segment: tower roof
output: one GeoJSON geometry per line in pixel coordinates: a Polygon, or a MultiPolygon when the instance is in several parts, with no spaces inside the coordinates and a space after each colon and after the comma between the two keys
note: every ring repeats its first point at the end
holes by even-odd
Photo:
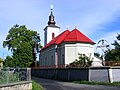
{"type": "Polygon", "coordinates": [[[75,29],[71,31],[67,30],[66,30],[50,41],[42,50],[54,44],[56,44],[57,45],[62,43],[63,42],[78,42],[83,43],[96,44],[94,42],[82,33],[77,29],[75,29]]]}
{"type": "Polygon", "coordinates": [[[51,5],[51,12],[49,17],[48,26],[55,26],[56,21],[55,23],[54,19],[53,10],[53,5],[51,5]]]}

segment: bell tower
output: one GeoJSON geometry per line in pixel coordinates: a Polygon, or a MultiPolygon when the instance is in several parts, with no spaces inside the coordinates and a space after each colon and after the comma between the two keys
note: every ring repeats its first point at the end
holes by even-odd
{"type": "Polygon", "coordinates": [[[53,10],[53,5],[51,5],[51,12],[49,17],[48,26],[47,25],[44,29],[44,46],[48,43],[55,37],[59,35],[59,33],[60,27],[55,25],[56,23],[54,19],[53,10]]]}

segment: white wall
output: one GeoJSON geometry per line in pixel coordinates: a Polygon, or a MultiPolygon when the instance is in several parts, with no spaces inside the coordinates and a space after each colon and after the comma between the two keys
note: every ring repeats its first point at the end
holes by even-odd
{"type": "Polygon", "coordinates": [[[101,60],[97,59],[99,58],[94,57],[94,52],[93,45],[89,44],[81,43],[77,43],[71,44],[73,43],[67,44],[68,43],[63,43],[59,45],[57,51],[58,49],[58,57],[56,57],[56,45],[53,45],[43,50],[40,55],[40,66],[48,66],[57,65],[61,65],[68,64],[74,61],[76,60],[74,59],[78,59],[79,56],[78,53],[87,55],[88,57],[91,53],[92,58],[94,58],[93,61],[92,66],[102,66],[102,64],[101,60]],[[53,60],[52,58],[53,55],[53,60]]]}
{"type": "Polygon", "coordinates": [[[76,60],[74,59],[78,59],[78,53],[87,55],[88,57],[91,53],[92,58],[94,54],[94,52],[93,45],[89,44],[75,43],[77,44],[65,44],[65,64],[68,64],[74,61],[76,60]]]}

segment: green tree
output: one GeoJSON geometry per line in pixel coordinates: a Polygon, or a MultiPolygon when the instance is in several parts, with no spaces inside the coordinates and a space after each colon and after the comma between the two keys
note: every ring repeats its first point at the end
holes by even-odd
{"type": "Polygon", "coordinates": [[[33,53],[34,42],[32,40],[32,36],[34,36],[38,33],[35,31],[27,29],[25,25],[20,26],[18,25],[14,25],[9,31],[5,41],[3,41],[3,45],[4,49],[6,47],[8,47],[8,50],[11,50],[13,54],[13,58],[14,64],[11,64],[15,67],[18,67],[16,66],[23,67],[29,67],[32,62],[34,62],[33,53]]]}
{"type": "Polygon", "coordinates": [[[7,37],[6,36],[6,41],[3,41],[3,46],[4,48],[7,47],[9,48],[7,49],[12,51],[12,52],[16,50],[17,50],[18,46],[20,46],[22,42],[28,42],[32,44],[30,45],[34,44],[31,42],[32,36],[34,36],[38,33],[36,31],[28,30],[25,25],[21,26],[17,25],[14,25],[9,31],[7,37]]]}
{"type": "Polygon", "coordinates": [[[120,61],[120,42],[119,44],[120,38],[120,34],[118,34],[117,39],[117,41],[116,39],[112,45],[116,46],[115,47],[114,49],[106,51],[105,57],[106,61],[120,61]]]}
{"type": "Polygon", "coordinates": [[[21,43],[21,44],[17,49],[17,50],[13,52],[13,57],[15,60],[15,66],[24,67],[29,67],[31,63],[32,64],[34,60],[33,58],[33,54],[32,49],[33,51],[32,45],[31,47],[30,43],[26,42],[25,42],[21,43]]]}
{"type": "Polygon", "coordinates": [[[6,56],[6,59],[4,61],[4,66],[7,67],[13,67],[14,66],[14,62],[12,57],[10,56],[6,56]]]}

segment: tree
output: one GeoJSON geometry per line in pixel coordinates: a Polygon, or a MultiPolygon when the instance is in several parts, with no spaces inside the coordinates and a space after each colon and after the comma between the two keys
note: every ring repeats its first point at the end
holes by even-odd
{"type": "Polygon", "coordinates": [[[11,50],[13,54],[13,59],[14,63],[13,66],[15,67],[19,66],[20,67],[29,67],[32,62],[34,62],[33,54],[33,50],[34,42],[32,40],[32,36],[38,35],[37,34],[37,32],[32,30],[27,29],[25,25],[20,26],[18,25],[14,25],[9,31],[9,32],[6,38],[6,41],[3,41],[3,45],[4,49],[6,47],[8,47],[8,50],[11,50]]]}
{"type": "Polygon", "coordinates": [[[115,42],[112,44],[113,45],[115,46],[115,49],[119,49],[120,50],[120,43],[118,41],[120,41],[120,34],[118,34],[118,36],[116,38],[117,38],[117,40],[115,40],[115,42]],[[119,40],[117,41],[117,40],[119,40]]]}
{"type": "Polygon", "coordinates": [[[14,51],[13,56],[13,57],[15,60],[15,66],[24,67],[29,67],[30,65],[30,63],[31,65],[34,59],[33,58],[33,54],[32,49],[33,51],[32,45],[31,47],[30,43],[26,42],[22,42],[24,43],[20,43],[22,44],[18,47],[16,51],[14,51]],[[27,46],[27,47],[26,48],[26,46],[27,46]]]}
{"type": "Polygon", "coordinates": [[[114,49],[106,51],[105,57],[106,61],[114,61],[112,60],[116,61],[120,61],[120,42],[119,44],[120,38],[120,34],[118,34],[117,38],[116,36],[117,40],[116,39],[112,45],[116,46],[115,47],[114,49]]]}
{"type": "Polygon", "coordinates": [[[4,66],[7,67],[13,67],[14,66],[14,62],[12,57],[10,56],[6,56],[6,59],[4,61],[4,66]]]}
{"type": "Polygon", "coordinates": [[[20,46],[22,42],[27,42],[31,43],[32,46],[33,44],[33,42],[31,42],[32,36],[34,36],[38,33],[36,31],[28,30],[25,25],[21,26],[17,25],[15,25],[9,30],[8,34],[9,33],[6,38],[6,41],[3,41],[3,46],[4,48],[7,47],[9,48],[7,49],[12,51],[12,52],[16,50],[17,50],[18,46],[20,46]]]}

